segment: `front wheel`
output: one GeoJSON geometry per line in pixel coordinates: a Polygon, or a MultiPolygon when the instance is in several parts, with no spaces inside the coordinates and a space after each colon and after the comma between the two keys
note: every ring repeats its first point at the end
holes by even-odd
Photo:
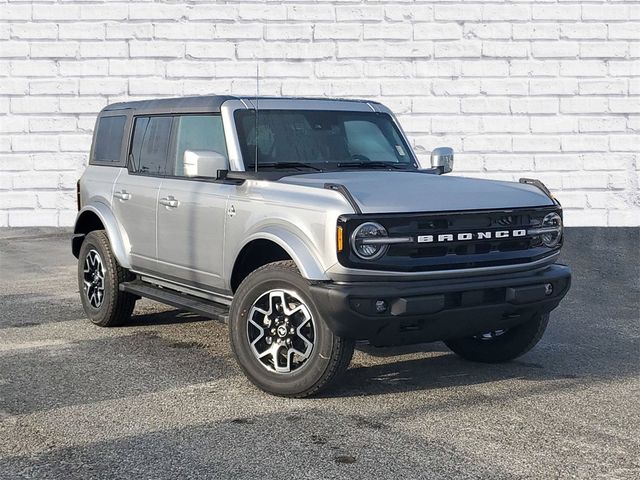
{"type": "Polygon", "coordinates": [[[444,342],[453,352],[468,360],[486,363],[499,363],[509,361],[523,355],[536,345],[544,333],[549,320],[549,313],[536,315],[526,322],[506,330],[497,330],[480,334],[475,336],[448,340],[444,342]]]}
{"type": "Polygon", "coordinates": [[[241,283],[234,297],[229,316],[231,345],[237,360],[249,380],[261,389],[276,395],[302,398],[315,394],[331,385],[348,366],[353,353],[354,342],[335,335],[329,328],[319,312],[311,297],[307,280],[302,277],[292,261],[281,261],[265,265],[252,273],[241,283]]]}

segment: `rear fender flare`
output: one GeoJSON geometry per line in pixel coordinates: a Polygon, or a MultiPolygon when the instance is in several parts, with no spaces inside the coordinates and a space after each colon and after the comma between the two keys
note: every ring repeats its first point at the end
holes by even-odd
{"type": "Polygon", "coordinates": [[[85,206],[78,214],[76,218],[74,230],[74,238],[77,236],[85,236],[80,232],[80,228],[82,216],[88,212],[95,214],[100,220],[106,232],[113,252],[120,266],[129,270],[131,266],[129,254],[130,250],[130,243],[128,237],[119,224],[110,208],[105,204],[96,202],[85,206]]]}

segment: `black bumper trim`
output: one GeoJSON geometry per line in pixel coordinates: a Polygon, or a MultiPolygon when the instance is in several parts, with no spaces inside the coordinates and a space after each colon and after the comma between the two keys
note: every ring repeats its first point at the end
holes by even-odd
{"type": "Polygon", "coordinates": [[[336,283],[316,283],[311,286],[311,292],[323,318],[337,335],[360,340],[367,340],[376,345],[392,345],[440,340],[472,335],[486,331],[509,327],[528,320],[537,314],[547,313],[556,308],[569,289],[571,280],[571,272],[568,266],[555,264],[541,270],[511,274],[440,280],[336,283]]]}

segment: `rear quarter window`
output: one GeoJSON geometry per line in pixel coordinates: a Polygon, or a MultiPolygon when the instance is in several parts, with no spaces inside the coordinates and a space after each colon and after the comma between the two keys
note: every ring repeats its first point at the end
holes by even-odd
{"type": "Polygon", "coordinates": [[[93,155],[93,161],[103,163],[118,163],[121,159],[122,146],[126,121],[126,116],[113,116],[101,117],[98,122],[93,155]]]}

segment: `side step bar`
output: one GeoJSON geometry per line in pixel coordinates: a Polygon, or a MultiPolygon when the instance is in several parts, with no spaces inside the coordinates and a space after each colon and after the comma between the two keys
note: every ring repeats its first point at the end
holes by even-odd
{"type": "Polygon", "coordinates": [[[228,306],[161,287],[160,287],[136,280],[120,284],[120,290],[179,308],[193,312],[203,316],[227,322],[229,309],[228,306]]]}

